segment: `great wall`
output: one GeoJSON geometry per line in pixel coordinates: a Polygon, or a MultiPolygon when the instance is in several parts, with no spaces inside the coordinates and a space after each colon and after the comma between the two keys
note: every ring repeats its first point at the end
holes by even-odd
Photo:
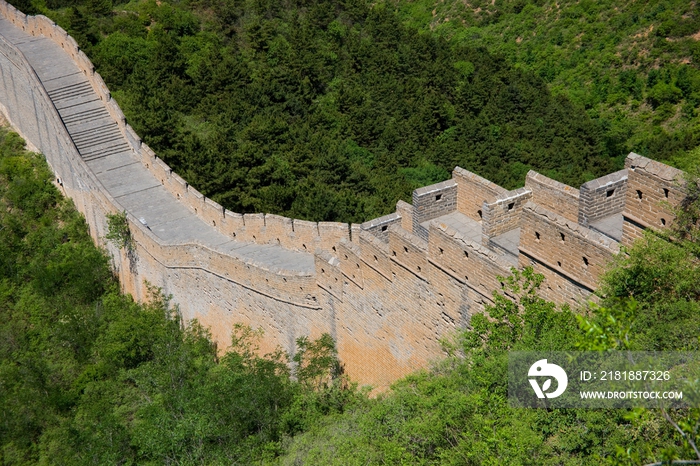
{"type": "Polygon", "coordinates": [[[196,318],[210,329],[215,340],[224,347],[230,342],[232,326],[240,321],[265,331],[263,351],[279,346],[292,353],[297,336],[329,333],[335,338],[346,371],[353,380],[380,388],[442,355],[439,339],[468,324],[470,316],[492,301],[492,291],[500,289],[498,275],[508,275],[511,267],[531,266],[546,277],[542,296],[558,303],[580,304],[590,297],[607,262],[646,228],[661,228],[673,221],[672,207],[683,199],[681,171],[632,153],[628,156],[623,170],[589,182],[577,190],[531,171],[523,188],[509,191],[459,167],[454,169],[452,179],[414,191],[411,205],[399,200],[395,213],[360,224],[302,221],[269,214],[237,214],[203,196],[168,167],[132,130],[95,68],[71,37],[48,18],[27,16],[0,0],[0,111],[31,146],[44,154],[55,175],[55,183],[85,216],[93,239],[108,249],[124,289],[138,300],[147,298],[146,281],[163,289],[179,306],[185,319],[196,318]],[[106,242],[107,214],[126,211],[134,248],[130,253],[106,242]]]}

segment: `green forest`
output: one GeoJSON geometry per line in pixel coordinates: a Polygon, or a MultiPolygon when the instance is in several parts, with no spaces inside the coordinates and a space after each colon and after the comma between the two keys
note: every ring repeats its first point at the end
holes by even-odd
{"type": "Polygon", "coordinates": [[[509,62],[542,78],[554,95],[563,95],[589,115],[603,132],[603,143],[612,156],[633,151],[654,159],[682,165],[683,151],[698,145],[698,63],[700,59],[700,16],[695,2],[682,0],[654,1],[587,0],[573,1],[485,1],[453,2],[392,0],[403,21],[423,30],[431,30],[454,41],[484,47],[491,52],[507,58],[509,62]]]}
{"type": "Polygon", "coordinates": [[[686,207],[674,232],[650,234],[618,259],[603,280],[601,305],[583,309],[559,308],[536,294],[543,278],[528,269],[503,278],[504,288],[484,315],[473,315],[470,327],[445,343],[446,357],[435,365],[396,382],[390,391],[372,399],[343,375],[333,341],[327,334],[317,340],[299,339],[294,357],[280,351],[262,356],[256,350],[261,331],[236,326],[230,351],[220,355],[208,332],[195,321],[185,324],[167,298],[154,289],[150,304],[138,304],[120,293],[105,252],[94,247],[83,218],[51,183],[53,177],[42,156],[24,151],[24,143],[16,134],[0,129],[0,347],[0,463],[9,465],[166,464],[289,464],[346,465],[391,464],[548,465],[636,465],[677,458],[694,458],[692,446],[700,440],[700,407],[665,413],[683,430],[677,431],[659,410],[513,409],[507,405],[507,352],[513,350],[699,350],[700,325],[700,247],[697,223],[700,207],[698,192],[686,207]]]}
{"type": "MultiPolygon", "coordinates": [[[[132,0],[11,0],[22,12],[48,15],[71,34],[94,63],[137,133],[177,172],[207,196],[236,212],[266,212],[313,220],[360,222],[388,213],[415,188],[447,179],[456,164],[511,189],[520,186],[530,168],[574,186],[621,168],[629,150],[689,170],[700,162],[700,11],[693,1],[557,0],[387,0],[376,2],[357,0],[132,0]]],[[[229,353],[221,354],[204,327],[182,321],[175,306],[155,288],[147,305],[120,293],[106,253],[93,245],[83,218],[55,188],[43,157],[28,152],[17,134],[0,131],[0,464],[339,465],[397,464],[512,465],[643,465],[676,459],[699,459],[692,448],[700,441],[700,406],[663,413],[658,410],[513,409],[507,404],[507,352],[514,350],[700,350],[700,193],[692,192],[673,231],[650,233],[612,263],[601,284],[601,304],[583,309],[561,308],[537,296],[542,278],[528,269],[503,278],[504,286],[485,316],[473,315],[470,328],[444,342],[446,358],[395,383],[391,390],[374,398],[343,375],[332,338],[300,339],[293,357],[280,351],[262,356],[256,350],[261,332],[237,326],[229,353]]]]}
{"type": "Polygon", "coordinates": [[[186,0],[170,2],[139,0],[114,5],[111,0],[14,0],[25,13],[45,13],[68,31],[92,60],[135,130],[173,169],[204,194],[236,213],[265,212],[316,221],[362,222],[392,212],[399,198],[409,201],[412,189],[447,179],[455,165],[465,168],[509,189],[521,186],[531,168],[574,187],[620,168],[629,151],[682,166],[685,153],[700,144],[699,105],[700,16],[691,1],[677,0],[643,2],[607,1],[467,1],[393,0],[371,3],[364,0],[186,0]]]}
{"type": "Polygon", "coordinates": [[[671,162],[698,145],[697,107],[700,102],[700,74],[696,65],[700,51],[697,40],[687,37],[699,20],[687,1],[625,7],[591,2],[554,6],[551,2],[493,2],[489,7],[442,1],[434,16],[423,13],[433,9],[431,1],[371,3],[360,0],[277,1],[245,0],[135,1],[117,5],[107,0],[21,0],[14,3],[25,12],[46,14],[71,33],[92,60],[135,130],[172,168],[203,193],[232,211],[273,213],[309,220],[360,222],[392,212],[398,199],[409,200],[412,189],[446,179],[458,164],[510,189],[522,185],[530,168],[573,186],[621,168],[628,151],[671,162]],[[653,29],[643,40],[629,37],[653,29]]]}

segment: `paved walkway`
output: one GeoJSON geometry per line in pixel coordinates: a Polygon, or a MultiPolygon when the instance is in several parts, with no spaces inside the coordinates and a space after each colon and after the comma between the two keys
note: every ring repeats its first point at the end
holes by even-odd
{"type": "MultiPolygon", "coordinates": [[[[428,230],[431,223],[438,223],[446,225],[461,233],[468,239],[482,246],[482,224],[459,212],[453,212],[422,223],[420,224],[428,230]]],[[[515,266],[518,264],[520,228],[516,228],[500,235],[491,238],[491,242],[495,243],[498,248],[490,247],[492,251],[503,257],[509,262],[515,266]]]]}
{"type": "Polygon", "coordinates": [[[619,242],[622,238],[623,220],[623,216],[621,212],[607,217],[605,217],[590,223],[590,228],[599,232],[619,242]]]}
{"type": "Polygon", "coordinates": [[[160,183],[139,161],[88,81],[69,56],[61,48],[48,38],[31,36],[4,19],[0,18],[0,34],[22,51],[36,72],[53,102],[80,154],[109,193],[134,217],[145,220],[153,233],[164,241],[184,243],[194,241],[248,262],[253,261],[267,267],[280,267],[291,271],[312,274],[314,270],[313,254],[287,250],[277,245],[261,245],[233,240],[222,234],[200,219],[166,190],[160,183]]]}
{"type": "Polygon", "coordinates": [[[514,267],[518,266],[520,235],[521,228],[516,228],[503,234],[492,237],[490,241],[503,250],[508,253],[504,256],[514,267]]]}
{"type": "Polygon", "coordinates": [[[476,221],[465,215],[459,212],[453,212],[422,223],[421,224],[422,226],[429,230],[429,224],[434,223],[444,224],[449,227],[450,227],[463,234],[470,240],[481,245],[482,241],[482,227],[480,222],[476,221]]]}

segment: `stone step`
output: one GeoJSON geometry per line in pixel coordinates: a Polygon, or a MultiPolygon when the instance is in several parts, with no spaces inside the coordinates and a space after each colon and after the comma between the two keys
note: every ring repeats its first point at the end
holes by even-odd
{"type": "Polygon", "coordinates": [[[100,102],[100,100],[94,93],[90,93],[90,94],[79,96],[75,98],[66,100],[53,100],[54,105],[59,112],[65,109],[76,107],[94,102],[100,102]]]}
{"type": "Polygon", "coordinates": [[[72,84],[62,87],[57,88],[51,91],[48,91],[49,97],[53,100],[61,100],[72,97],[78,95],[90,95],[94,92],[88,81],[84,81],[78,83],[72,84]]]}
{"type": "Polygon", "coordinates": [[[50,96],[55,105],[58,106],[59,104],[64,107],[69,105],[76,101],[81,103],[93,100],[94,95],[92,93],[85,91],[77,91],[73,93],[67,93],[57,96],[50,96]]]}
{"type": "Polygon", "coordinates": [[[104,145],[98,147],[92,150],[86,151],[80,151],[81,157],[86,160],[94,160],[94,159],[108,156],[123,152],[128,153],[130,150],[130,146],[125,142],[116,141],[115,143],[108,143],[104,145]]]}
{"type": "Polygon", "coordinates": [[[77,120],[69,123],[63,122],[71,135],[73,131],[85,131],[94,128],[102,127],[108,125],[116,125],[115,121],[108,115],[110,114],[106,114],[89,120],[77,120]]]}
{"type": "Polygon", "coordinates": [[[74,140],[78,139],[87,138],[91,138],[94,133],[102,132],[103,133],[115,131],[119,132],[118,125],[113,121],[107,121],[103,123],[98,125],[86,125],[82,127],[76,127],[69,130],[69,132],[74,140]]]}
{"type": "Polygon", "coordinates": [[[81,152],[93,147],[98,146],[115,141],[119,140],[123,140],[122,134],[118,132],[106,133],[98,133],[94,134],[89,138],[85,137],[83,138],[73,139],[76,146],[79,150],[81,152]]]}
{"type": "Polygon", "coordinates": [[[123,207],[138,218],[143,218],[158,237],[167,243],[199,243],[225,254],[240,258],[247,262],[313,273],[314,261],[312,254],[287,250],[276,244],[256,244],[233,240],[212,227],[166,190],[156,178],[141,164],[113,118],[83,73],[59,45],[44,37],[33,37],[0,17],[0,33],[23,52],[45,87],[80,155],[109,194],[123,203],[123,207]]]}
{"type": "Polygon", "coordinates": [[[65,87],[71,85],[79,84],[88,82],[82,72],[78,71],[68,74],[59,76],[52,78],[48,78],[42,81],[48,94],[59,88],[65,87]]]}
{"type": "Polygon", "coordinates": [[[109,118],[108,112],[103,108],[90,108],[79,112],[75,112],[71,114],[63,115],[65,113],[59,112],[64,123],[68,124],[89,122],[101,118],[109,118]]]}

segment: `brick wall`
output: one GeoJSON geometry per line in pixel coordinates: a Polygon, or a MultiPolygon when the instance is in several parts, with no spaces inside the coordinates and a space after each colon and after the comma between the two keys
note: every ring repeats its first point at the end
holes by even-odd
{"type": "Polygon", "coordinates": [[[557,213],[570,220],[578,221],[579,199],[580,194],[579,190],[549,178],[534,171],[530,170],[526,176],[525,187],[532,191],[532,202],[542,206],[549,210],[557,213]]]}
{"type": "Polygon", "coordinates": [[[391,226],[397,224],[402,224],[402,218],[397,211],[391,214],[374,219],[364,223],[361,225],[361,229],[370,233],[384,242],[388,242],[388,231],[391,226]]]}
{"type": "Polygon", "coordinates": [[[672,206],[680,203],[683,198],[683,173],[679,170],[633,153],[628,156],[625,164],[628,171],[628,183],[623,214],[623,232],[622,243],[629,246],[635,238],[639,237],[643,228],[654,228],[658,229],[670,226],[675,217],[673,213],[672,206]]]}
{"type": "Polygon", "coordinates": [[[498,254],[483,246],[467,239],[454,229],[432,224],[430,231],[430,258],[446,272],[463,283],[471,292],[473,305],[477,305],[478,311],[482,310],[484,305],[491,303],[493,291],[500,290],[501,284],[498,276],[507,276],[510,272],[510,264],[498,254]]]}
{"type": "Polygon", "coordinates": [[[412,232],[427,241],[428,232],[426,228],[420,224],[457,210],[457,185],[455,180],[448,180],[443,182],[414,190],[412,198],[413,211],[412,212],[412,232]]]}
{"type": "Polygon", "coordinates": [[[396,206],[396,212],[401,218],[401,227],[405,230],[413,233],[413,214],[414,210],[413,205],[406,203],[405,201],[399,200],[396,206]]]}
{"type": "MultiPolygon", "coordinates": [[[[31,33],[47,35],[64,48],[87,76],[134,150],[135,157],[173,196],[196,213],[210,227],[235,240],[271,244],[314,254],[314,271],[304,273],[285,270],[192,243],[167,244],[160,241],[132,215],[127,216],[137,249],[131,255],[104,244],[115,261],[115,269],[125,290],[138,299],[146,299],[145,279],[171,294],[186,318],[199,318],[222,348],[229,344],[232,325],[240,322],[265,329],[264,352],[279,346],[293,353],[295,339],[303,335],[314,337],[328,331],[335,338],[348,374],[356,381],[385,389],[391,382],[441,356],[440,340],[467,325],[471,316],[492,302],[492,293],[501,287],[499,276],[508,275],[511,264],[500,251],[471,240],[450,226],[431,224],[427,231],[419,223],[457,211],[482,223],[482,233],[488,237],[521,227],[519,267],[530,265],[547,277],[541,294],[558,303],[576,303],[589,298],[606,263],[620,248],[617,242],[577,223],[580,202],[586,221],[619,211],[620,199],[624,199],[623,244],[629,244],[644,228],[668,225],[673,219],[671,207],[684,197],[679,171],[631,153],[627,161],[627,192],[620,172],[576,190],[530,171],[524,188],[511,192],[459,167],[454,170],[452,180],[416,190],[413,205],[399,201],[396,213],[358,225],[297,220],[269,214],[241,214],[228,211],[193,188],[161,161],[127,124],[101,79],[74,41],[46,18],[25,16],[0,0],[0,13],[31,33]],[[610,185],[616,192],[607,197],[610,185]]],[[[103,241],[107,213],[123,211],[80,158],[41,83],[20,52],[0,36],[0,110],[24,137],[44,152],[63,192],[70,196],[85,217],[95,241],[103,241]]]]}
{"type": "Polygon", "coordinates": [[[427,257],[427,241],[420,237],[395,226],[389,228],[389,248],[391,252],[391,260],[412,273],[421,280],[426,281],[427,257]]]}
{"type": "Polygon", "coordinates": [[[520,188],[498,196],[494,202],[484,204],[483,211],[482,232],[484,244],[487,244],[489,239],[493,237],[512,230],[519,227],[522,210],[525,205],[532,196],[532,192],[526,188],[520,188]]]}
{"type": "Polygon", "coordinates": [[[457,185],[457,211],[477,221],[481,221],[483,217],[483,203],[493,203],[497,196],[506,194],[507,190],[477,175],[457,166],[453,171],[453,179],[457,185]]]}
{"type": "MultiPolygon", "coordinates": [[[[569,281],[575,282],[578,287],[591,292],[596,288],[598,279],[608,262],[619,250],[618,243],[605,235],[581,226],[576,223],[533,203],[529,203],[524,207],[520,240],[521,266],[523,262],[523,256],[538,263],[537,271],[548,269],[569,281]]],[[[576,295],[566,294],[558,298],[557,302],[566,302],[576,295]]]]}
{"type": "Polygon", "coordinates": [[[361,289],[364,289],[364,284],[361,255],[361,250],[359,246],[350,242],[344,240],[339,242],[337,249],[338,251],[338,255],[341,259],[340,266],[341,273],[354,285],[361,289]]]}
{"type": "Polygon", "coordinates": [[[342,240],[350,241],[350,232],[348,224],[335,222],[319,222],[318,226],[320,242],[319,243],[321,248],[323,249],[335,251],[334,246],[335,245],[342,240]]]}
{"type": "Polygon", "coordinates": [[[308,221],[293,219],[293,225],[294,233],[297,240],[297,244],[301,244],[300,251],[308,251],[310,252],[315,251],[317,242],[321,241],[318,231],[318,223],[308,221]]]}
{"type": "Polygon", "coordinates": [[[272,244],[278,244],[290,249],[294,249],[293,220],[290,218],[272,214],[265,214],[265,237],[267,243],[272,244]]]}
{"type": "Polygon", "coordinates": [[[392,269],[390,256],[390,252],[387,233],[387,240],[385,243],[370,233],[363,230],[360,235],[360,248],[362,252],[361,258],[365,265],[381,276],[388,280],[392,280],[392,269]]]}
{"type": "Polygon", "coordinates": [[[621,213],[624,208],[626,198],[628,174],[628,170],[625,169],[620,171],[610,174],[583,184],[580,189],[580,199],[578,221],[582,226],[589,226],[590,223],[602,218],[621,213]]]}

